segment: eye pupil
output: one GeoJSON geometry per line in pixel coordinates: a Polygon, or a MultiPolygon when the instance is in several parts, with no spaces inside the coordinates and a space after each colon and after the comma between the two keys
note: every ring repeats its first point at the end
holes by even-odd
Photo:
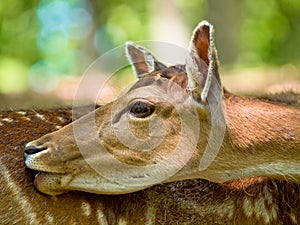
{"type": "Polygon", "coordinates": [[[154,110],[154,106],[145,102],[139,101],[133,104],[130,110],[130,113],[136,117],[140,118],[144,118],[152,114],[154,110]]]}
{"type": "Polygon", "coordinates": [[[138,113],[145,113],[147,110],[148,109],[146,104],[141,102],[138,102],[135,107],[135,112],[138,113]]]}

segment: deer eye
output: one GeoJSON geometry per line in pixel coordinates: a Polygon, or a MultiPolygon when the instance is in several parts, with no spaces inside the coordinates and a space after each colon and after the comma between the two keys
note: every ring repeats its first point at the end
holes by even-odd
{"type": "Polygon", "coordinates": [[[144,118],[150,115],[154,112],[154,106],[151,104],[147,102],[141,101],[136,101],[131,105],[130,112],[132,115],[138,118],[144,118]]]}

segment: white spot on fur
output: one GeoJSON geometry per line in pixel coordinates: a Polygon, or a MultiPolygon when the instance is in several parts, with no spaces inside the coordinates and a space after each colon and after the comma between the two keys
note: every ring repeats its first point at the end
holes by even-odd
{"type": "Polygon", "coordinates": [[[54,220],[53,216],[48,213],[47,212],[46,217],[49,225],[50,224],[54,224],[54,220]]]}
{"type": "Polygon", "coordinates": [[[44,115],[37,113],[36,112],[36,117],[37,117],[42,120],[46,120],[44,116],[44,115]]]}
{"type": "Polygon", "coordinates": [[[62,117],[57,117],[58,120],[63,123],[64,121],[65,123],[65,119],[62,117]]]}
{"type": "Polygon", "coordinates": [[[4,122],[8,122],[9,123],[13,122],[13,119],[9,118],[3,118],[2,121],[4,122]]]}
{"type": "Polygon", "coordinates": [[[265,222],[267,224],[277,219],[278,210],[277,205],[273,204],[272,200],[273,198],[267,187],[265,187],[263,193],[265,194],[259,198],[255,200],[253,200],[249,198],[245,198],[243,204],[244,214],[249,218],[253,216],[254,215],[258,221],[261,217],[265,222]],[[270,208],[269,210],[267,206],[271,207],[270,208]]]}
{"type": "Polygon", "coordinates": [[[118,225],[127,225],[127,221],[125,219],[121,218],[120,218],[118,222],[118,225]]]}
{"type": "Polygon", "coordinates": [[[26,115],[26,112],[24,111],[19,111],[15,113],[22,115],[26,115]]]}
{"type": "Polygon", "coordinates": [[[283,135],[284,139],[290,141],[296,140],[295,139],[295,137],[291,136],[291,135],[286,133],[286,134],[283,135]]]}
{"type": "Polygon", "coordinates": [[[57,129],[61,129],[63,127],[59,125],[56,125],[55,128],[57,129]]]}
{"type": "Polygon", "coordinates": [[[243,206],[244,212],[247,217],[251,217],[253,214],[253,206],[251,200],[249,198],[245,198],[243,202],[243,206]]]}
{"type": "Polygon", "coordinates": [[[265,186],[263,191],[265,199],[265,203],[266,202],[268,206],[271,206],[271,208],[269,212],[267,210],[267,214],[269,213],[270,220],[273,221],[271,220],[276,220],[277,218],[278,211],[278,207],[277,205],[273,203],[273,197],[270,191],[269,190],[268,186],[265,186]]]}
{"type": "Polygon", "coordinates": [[[22,117],[26,120],[29,121],[30,121],[32,120],[28,117],[22,117]]]}
{"type": "Polygon", "coordinates": [[[97,214],[98,224],[103,225],[108,225],[108,222],[105,215],[104,214],[102,208],[103,210],[103,207],[102,203],[99,203],[99,208],[97,210],[97,214]]]}
{"type": "Polygon", "coordinates": [[[0,160],[0,172],[7,186],[11,191],[14,194],[12,195],[11,196],[12,200],[14,200],[20,207],[23,212],[23,214],[19,216],[24,216],[26,219],[28,224],[38,224],[38,222],[32,206],[29,202],[25,195],[24,197],[22,194],[23,193],[21,189],[11,178],[9,172],[8,174],[8,170],[0,160]]]}
{"type": "Polygon", "coordinates": [[[156,211],[153,207],[149,206],[148,206],[146,214],[146,221],[145,225],[150,225],[155,224],[156,212],[156,211]]]}
{"type": "Polygon", "coordinates": [[[259,199],[255,201],[254,206],[254,211],[257,219],[259,219],[261,216],[267,224],[268,223],[270,222],[269,214],[268,216],[267,210],[265,204],[265,199],[263,198],[259,198],[259,199]]]}
{"type": "Polygon", "coordinates": [[[81,208],[82,210],[84,215],[88,217],[89,215],[90,217],[91,211],[91,207],[89,203],[85,201],[82,201],[81,204],[81,208]]]}
{"type": "Polygon", "coordinates": [[[295,224],[297,224],[297,220],[296,215],[292,212],[291,211],[290,218],[293,222],[295,224]]]}
{"type": "Polygon", "coordinates": [[[276,220],[277,219],[278,211],[278,206],[274,204],[275,205],[272,205],[270,212],[271,221],[272,220],[276,220]]]}

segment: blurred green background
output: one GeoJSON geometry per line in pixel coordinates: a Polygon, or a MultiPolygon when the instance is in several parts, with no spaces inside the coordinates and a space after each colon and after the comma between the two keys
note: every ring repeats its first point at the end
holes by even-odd
{"type": "Polygon", "coordinates": [[[38,93],[42,95],[54,95],[60,98],[70,99],[71,97],[55,90],[63,89],[70,93],[74,92],[74,87],[69,83],[76,85],[76,81],[69,77],[79,77],[93,61],[107,51],[128,41],[155,40],[171,42],[183,47],[187,46],[192,30],[200,20],[207,19],[215,26],[216,34],[216,42],[224,76],[224,83],[232,89],[242,92],[251,92],[284,82],[291,86],[299,80],[300,50],[300,0],[228,0],[224,1],[216,0],[168,0],[164,1],[98,0],[10,0],[0,2],[0,105],[12,104],[12,101],[25,98],[29,101],[34,98],[38,93]],[[70,86],[61,86],[65,82],[70,86]]]}

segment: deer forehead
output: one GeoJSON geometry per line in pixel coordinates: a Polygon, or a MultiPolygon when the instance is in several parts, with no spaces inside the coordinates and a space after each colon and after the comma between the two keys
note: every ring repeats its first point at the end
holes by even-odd
{"type": "Polygon", "coordinates": [[[175,83],[183,88],[187,88],[187,76],[184,65],[176,65],[164,69],[159,71],[152,72],[146,75],[134,84],[130,90],[130,91],[138,88],[147,86],[151,85],[155,85],[160,86],[163,82],[166,79],[170,81],[175,83]]]}

